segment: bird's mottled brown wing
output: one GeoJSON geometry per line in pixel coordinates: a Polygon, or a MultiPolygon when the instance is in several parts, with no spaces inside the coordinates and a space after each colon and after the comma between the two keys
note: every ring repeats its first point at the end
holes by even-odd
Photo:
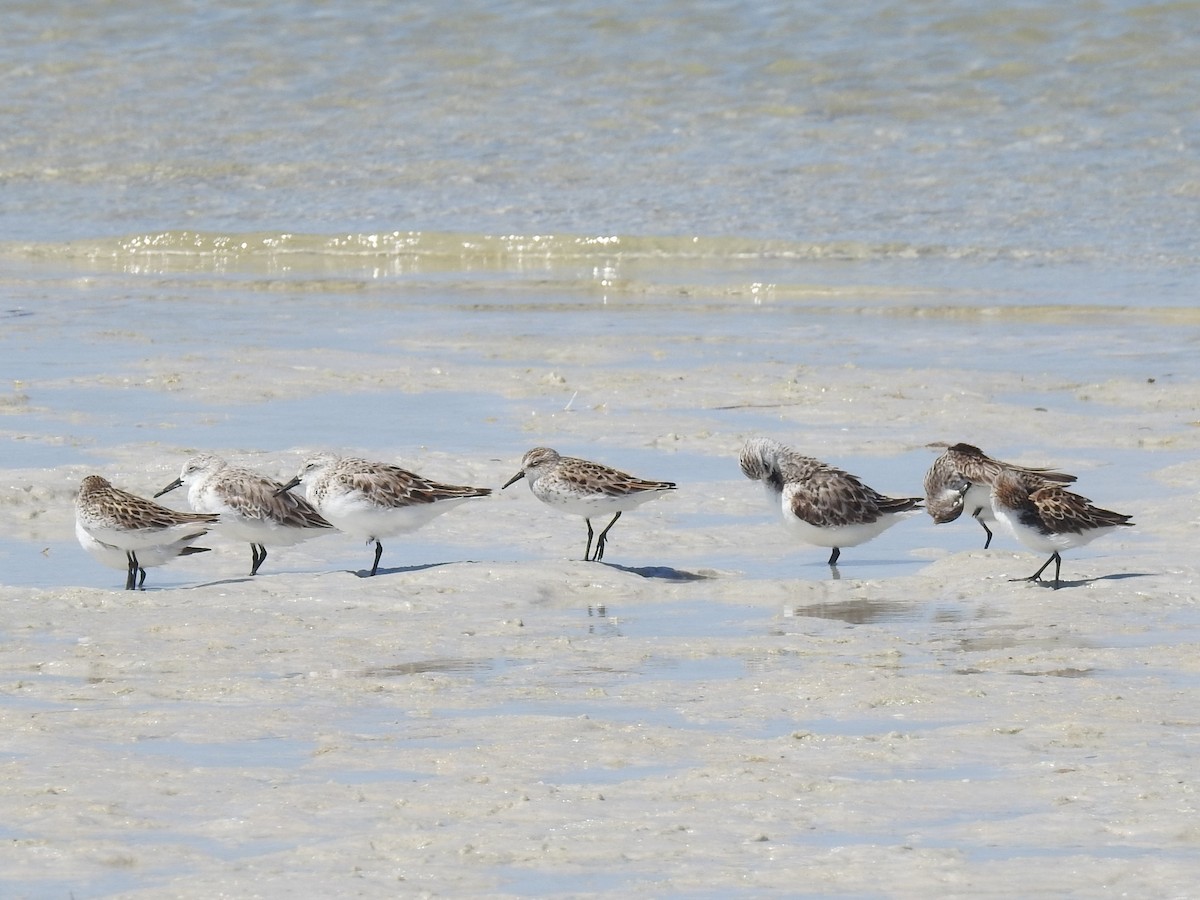
{"type": "Polygon", "coordinates": [[[1055,485],[1046,485],[1032,492],[1028,497],[1048,531],[1063,533],[1078,533],[1097,528],[1131,524],[1129,520],[1131,516],[1096,507],[1085,497],[1065,490],[1055,485]]]}
{"type": "Polygon", "coordinates": [[[792,512],[803,521],[818,527],[832,527],[875,522],[881,514],[905,511],[919,507],[922,498],[891,498],[880,494],[860,481],[857,477],[828,465],[821,464],[811,470],[805,480],[788,485],[789,501],[792,512]]]}
{"type": "Polygon", "coordinates": [[[354,489],[362,492],[378,506],[396,508],[431,503],[444,499],[488,496],[492,489],[445,484],[432,481],[400,467],[379,463],[370,463],[343,475],[344,482],[354,489]]]}
{"type": "Polygon", "coordinates": [[[218,514],[186,512],[175,510],[115,487],[110,487],[109,492],[114,508],[127,512],[130,519],[137,522],[139,526],[145,528],[164,529],[179,525],[194,524],[213,524],[219,519],[218,514]]]}
{"type": "Polygon", "coordinates": [[[967,480],[977,484],[991,485],[1003,470],[1010,470],[1028,477],[1032,484],[1054,483],[1067,484],[1077,480],[1075,476],[1059,472],[1047,467],[1032,467],[1020,466],[997,460],[988,456],[979,448],[972,445],[959,443],[950,447],[942,457],[967,480]]]}
{"type": "Polygon", "coordinates": [[[649,480],[637,477],[597,462],[581,459],[567,458],[571,464],[572,474],[582,476],[585,484],[596,492],[611,496],[625,496],[631,493],[672,490],[676,487],[675,483],[649,480]]]}
{"type": "Polygon", "coordinates": [[[216,485],[222,501],[239,514],[250,520],[272,520],[289,527],[312,528],[333,528],[302,496],[284,491],[281,483],[247,469],[228,467],[220,473],[222,477],[216,485]]]}

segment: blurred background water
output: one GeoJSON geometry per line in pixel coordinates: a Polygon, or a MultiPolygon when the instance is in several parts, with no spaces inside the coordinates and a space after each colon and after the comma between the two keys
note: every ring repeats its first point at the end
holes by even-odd
{"type": "Polygon", "coordinates": [[[624,247],[633,255],[699,256],[712,266],[749,257],[790,260],[797,279],[804,263],[933,261],[925,279],[1036,284],[1021,268],[1066,267],[1073,277],[1047,280],[1056,292],[1078,279],[1104,303],[1193,303],[1200,216],[1200,4],[1081,0],[1052,4],[969,0],[832,2],[511,2],[212,2],[7,3],[0,39],[0,103],[6,125],[0,144],[0,239],[10,259],[115,258],[128,269],[150,248],[191,256],[200,269],[243,248],[303,248],[319,255],[372,256],[386,274],[416,255],[458,258],[463,268],[488,269],[624,247]],[[993,263],[982,277],[973,265],[942,273],[961,261],[993,263]]]}

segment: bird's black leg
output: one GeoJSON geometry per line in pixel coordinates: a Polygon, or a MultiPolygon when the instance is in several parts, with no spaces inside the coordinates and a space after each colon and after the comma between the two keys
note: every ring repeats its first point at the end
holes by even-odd
{"type": "Polygon", "coordinates": [[[590,518],[585,517],[585,521],[587,528],[587,544],[586,544],[584,561],[589,561],[592,559],[591,554],[591,548],[593,537],[593,529],[590,522],[590,518]]]}
{"type": "Polygon", "coordinates": [[[139,574],[138,585],[136,586],[140,589],[144,588],[144,582],[146,578],[146,569],[139,566],[138,570],[139,574]]]}
{"type": "Polygon", "coordinates": [[[993,532],[982,519],[979,518],[982,508],[983,507],[979,507],[971,514],[979,523],[984,530],[987,536],[985,540],[984,550],[988,549],[993,536],[993,532]]]}
{"type": "Polygon", "coordinates": [[[594,559],[599,562],[603,558],[606,540],[606,536],[621,515],[621,511],[618,511],[610,522],[601,533],[597,541],[597,549],[594,559]]]}
{"type": "Polygon", "coordinates": [[[261,544],[257,544],[251,543],[252,553],[252,568],[250,574],[252,576],[257,575],[260,567],[267,557],[267,552],[265,546],[261,544]]]}
{"type": "Polygon", "coordinates": [[[1009,579],[1012,581],[1041,581],[1041,575],[1052,561],[1056,563],[1056,571],[1054,583],[1054,589],[1057,589],[1059,585],[1059,573],[1061,565],[1061,557],[1056,550],[1037,571],[1033,575],[1023,578],[1009,579]]]}
{"type": "Polygon", "coordinates": [[[376,540],[375,543],[376,546],[373,565],[370,573],[371,577],[376,575],[383,549],[380,541],[376,540]]]}
{"type": "Polygon", "coordinates": [[[139,566],[135,553],[132,551],[127,551],[127,577],[125,590],[135,590],[137,574],[139,566]]]}
{"type": "Polygon", "coordinates": [[[828,566],[835,567],[840,556],[840,548],[834,547],[828,560],[828,566]]]}

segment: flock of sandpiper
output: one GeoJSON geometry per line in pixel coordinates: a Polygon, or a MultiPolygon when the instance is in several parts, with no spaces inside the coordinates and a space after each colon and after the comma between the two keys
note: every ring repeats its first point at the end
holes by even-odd
{"type": "MultiPolygon", "coordinates": [[[[257,574],[267,557],[267,546],[288,546],[335,528],[376,545],[370,575],[376,575],[383,549],[381,539],[416,530],[440,514],[467,501],[493,494],[492,488],[442,484],[391,464],[325,453],[307,459],[296,476],[285,484],[207,454],[188,459],[179,476],[155,495],[155,499],[184,485],[192,512],[181,512],[117,488],[98,474],[84,478],[76,499],[76,536],[83,547],[100,562],[126,572],[126,590],[143,586],[147,568],[208,549],[193,544],[211,529],[252,545],[251,575],[257,574]],[[304,485],[304,498],[291,492],[297,485],[304,485]]],[[[744,476],[762,483],[772,506],[802,542],[832,549],[827,563],[835,569],[842,549],[862,545],[923,506],[936,523],[951,522],[967,509],[986,531],[985,549],[994,535],[988,523],[999,523],[1027,548],[1051,555],[1036,573],[1023,580],[1038,581],[1051,562],[1055,563],[1054,588],[1059,587],[1060,551],[1084,545],[1117,527],[1131,525],[1129,516],[1096,507],[1088,499],[1063,488],[1077,479],[1050,469],[1015,466],[990,458],[971,444],[954,444],[935,460],[924,480],[925,497],[891,497],[880,494],[853,475],[766,438],[748,440],[739,457],[744,476]]],[[[672,482],[643,480],[605,465],[538,447],[525,453],[519,470],[501,489],[525,478],[534,496],[552,507],[583,517],[588,528],[584,560],[603,560],[608,534],[623,513],[677,486],[672,482]],[[610,515],[607,525],[596,536],[590,519],[610,515]]]]}

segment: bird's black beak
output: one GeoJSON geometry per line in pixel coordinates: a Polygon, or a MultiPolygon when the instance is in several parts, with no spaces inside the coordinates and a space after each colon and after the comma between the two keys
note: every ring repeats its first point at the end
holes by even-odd
{"type": "Polygon", "coordinates": [[[181,486],[183,483],[180,478],[176,478],[176,479],[152,496],[156,498],[160,497],[169,492],[181,486]]]}
{"type": "Polygon", "coordinates": [[[521,470],[510,479],[502,486],[502,490],[508,487],[525,476],[524,470],[521,470]]]}
{"type": "Polygon", "coordinates": [[[274,496],[279,496],[287,492],[300,483],[300,477],[296,476],[275,491],[274,496]]]}

